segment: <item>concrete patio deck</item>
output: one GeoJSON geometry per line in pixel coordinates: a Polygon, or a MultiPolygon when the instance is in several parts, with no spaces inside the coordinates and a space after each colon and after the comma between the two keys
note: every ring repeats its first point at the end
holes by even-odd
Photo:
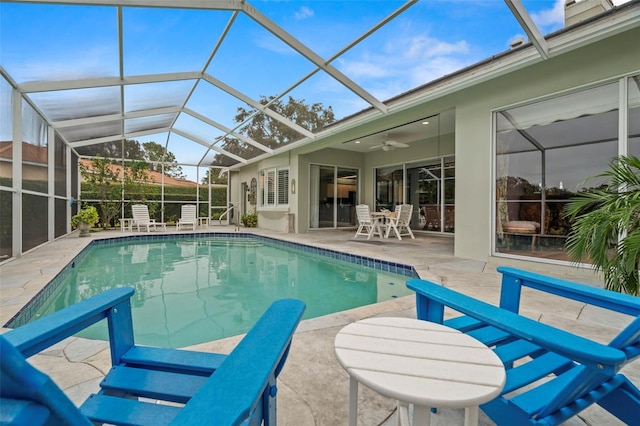
{"type": "MultiPolygon", "coordinates": [[[[347,324],[360,319],[375,316],[396,316],[415,317],[414,298],[410,296],[304,321],[298,327],[287,363],[279,379],[278,424],[286,426],[321,426],[346,425],[348,420],[348,375],[339,365],[334,356],[333,341],[338,331],[347,324]]],[[[494,269],[499,265],[453,257],[453,239],[448,237],[418,235],[415,240],[377,240],[353,239],[353,231],[323,231],[304,234],[290,234],[253,230],[247,230],[254,233],[335,250],[412,265],[421,277],[442,284],[491,303],[497,303],[501,276],[494,269]]],[[[91,238],[78,238],[76,233],[40,247],[25,255],[0,266],[0,321],[4,324],[38,292],[78,253],[93,239],[129,235],[118,231],[94,233],[91,238]]],[[[43,353],[31,358],[32,363],[52,376],[75,402],[82,402],[88,394],[97,390],[99,382],[110,366],[107,342],[70,338],[43,353]]],[[[527,292],[524,298],[523,313],[530,317],[602,342],[607,342],[630,317],[605,314],[602,310],[578,303],[569,303],[527,292]]],[[[361,386],[359,397],[359,425],[381,425],[394,424],[395,402],[361,386]]],[[[565,424],[571,425],[618,425],[623,424],[596,405],[586,410],[565,424]]],[[[575,272],[582,282],[599,284],[584,271],[560,269],[551,265],[538,264],[527,268],[570,279],[566,274],[575,272]]],[[[433,425],[463,424],[463,410],[443,410],[431,418],[433,425]]],[[[227,352],[240,340],[238,336],[194,346],[197,350],[227,352]]],[[[625,367],[626,374],[636,385],[640,385],[640,360],[625,367]]],[[[204,232],[234,232],[234,227],[199,228],[204,232]]],[[[481,412],[480,425],[494,424],[481,412]]]]}

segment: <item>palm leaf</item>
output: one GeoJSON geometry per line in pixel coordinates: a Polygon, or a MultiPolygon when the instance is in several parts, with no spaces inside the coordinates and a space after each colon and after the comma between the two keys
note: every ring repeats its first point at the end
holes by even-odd
{"type": "Polygon", "coordinates": [[[640,261],[640,159],[633,157],[618,157],[610,162],[608,171],[588,179],[605,178],[608,182],[604,188],[578,194],[568,204],[565,210],[565,215],[572,223],[572,228],[565,245],[570,260],[575,263],[590,262],[596,271],[603,273],[606,288],[617,291],[638,295],[638,265],[640,261]]]}

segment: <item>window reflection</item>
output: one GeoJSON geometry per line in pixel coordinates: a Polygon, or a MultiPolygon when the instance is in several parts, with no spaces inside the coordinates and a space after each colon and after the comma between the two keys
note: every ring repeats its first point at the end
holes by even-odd
{"type": "Polygon", "coordinates": [[[12,175],[13,171],[12,162],[12,135],[13,131],[12,110],[12,88],[4,78],[0,78],[0,186],[12,187],[13,183],[12,175]]]}
{"type": "Polygon", "coordinates": [[[603,183],[592,180],[583,181],[588,177],[604,172],[610,160],[618,154],[618,82],[611,84],[496,113],[496,238],[495,242],[496,252],[567,260],[564,250],[564,244],[571,226],[563,214],[566,204],[577,192],[589,190],[603,183]]]}
{"type": "Polygon", "coordinates": [[[23,189],[39,192],[44,194],[48,193],[48,136],[47,138],[48,127],[40,115],[29,105],[23,101],[22,114],[22,135],[23,139],[22,148],[22,169],[23,179],[22,183],[23,189]]]}

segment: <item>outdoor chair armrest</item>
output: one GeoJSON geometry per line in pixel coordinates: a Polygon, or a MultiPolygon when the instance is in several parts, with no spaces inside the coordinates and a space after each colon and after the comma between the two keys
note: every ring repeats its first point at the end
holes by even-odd
{"type": "Polygon", "coordinates": [[[1,401],[2,405],[2,414],[0,418],[1,425],[26,425],[33,426],[46,425],[50,415],[50,411],[44,406],[31,401],[27,401],[16,399],[2,397],[1,401]]]}
{"type": "MultiPolygon", "coordinates": [[[[204,385],[196,393],[185,407],[177,416],[172,424],[203,424],[208,419],[215,419],[216,424],[233,425],[239,424],[251,416],[254,411],[275,410],[275,399],[277,391],[276,379],[288,355],[293,335],[305,309],[305,304],[299,300],[283,299],[273,303],[260,320],[247,334],[204,385]]],[[[275,411],[264,418],[274,419],[275,411]]]]}
{"type": "Polygon", "coordinates": [[[518,313],[522,286],[527,287],[610,310],[634,316],[640,315],[640,298],[625,294],[610,291],[599,288],[577,284],[572,282],[514,268],[508,267],[498,267],[497,271],[503,274],[501,293],[500,307],[518,313]]]}
{"type": "Polygon", "coordinates": [[[109,318],[109,335],[112,347],[112,355],[121,354],[133,345],[133,340],[130,305],[130,298],[135,291],[129,287],[122,287],[106,291],[35,321],[28,323],[5,334],[10,343],[14,346],[27,358],[49,347],[105,318],[109,318]],[[131,332],[130,338],[126,335],[131,332]]]}
{"type": "Polygon", "coordinates": [[[554,327],[533,320],[500,307],[495,306],[425,280],[412,279],[407,282],[407,287],[416,292],[417,315],[419,319],[442,323],[445,306],[479,320],[484,323],[505,331],[514,336],[581,363],[592,368],[596,368],[603,373],[615,373],[627,359],[625,353],[621,350],[610,347],[554,327]]]}

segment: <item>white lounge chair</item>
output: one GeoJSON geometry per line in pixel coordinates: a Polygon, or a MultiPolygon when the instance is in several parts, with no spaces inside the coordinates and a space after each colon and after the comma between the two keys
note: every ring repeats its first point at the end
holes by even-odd
{"type": "Polygon", "coordinates": [[[409,236],[413,239],[415,239],[414,235],[410,227],[411,216],[412,216],[413,205],[409,204],[404,204],[396,206],[396,213],[395,217],[389,217],[387,223],[385,237],[388,238],[392,230],[393,230],[398,239],[402,241],[402,235],[409,236]]]}
{"type": "Polygon", "coordinates": [[[378,220],[371,217],[370,210],[368,205],[361,204],[356,206],[356,212],[359,225],[354,238],[356,238],[360,235],[365,235],[369,240],[375,233],[382,238],[382,232],[380,229],[380,224],[378,220]]]}
{"type": "Polygon", "coordinates": [[[161,222],[156,222],[155,219],[151,219],[149,215],[148,206],[140,204],[132,205],[132,213],[135,227],[136,225],[139,232],[141,227],[146,227],[148,233],[152,226],[154,230],[157,230],[157,226],[161,226],[163,230],[166,230],[166,224],[161,222]]]}
{"type": "Polygon", "coordinates": [[[195,205],[183,205],[181,208],[181,216],[176,225],[176,229],[179,230],[182,228],[190,226],[195,231],[198,221],[197,214],[197,209],[195,205]]]}

